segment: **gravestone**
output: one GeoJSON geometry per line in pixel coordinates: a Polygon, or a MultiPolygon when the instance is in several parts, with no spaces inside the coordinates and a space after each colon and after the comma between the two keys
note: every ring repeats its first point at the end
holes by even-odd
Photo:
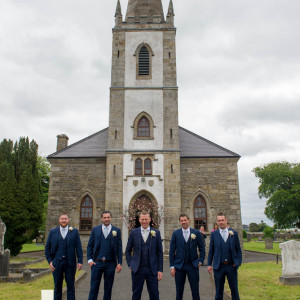
{"type": "Polygon", "coordinates": [[[266,249],[273,249],[273,238],[265,238],[265,245],[266,249]]]}
{"type": "Polygon", "coordinates": [[[10,252],[9,250],[5,250],[4,252],[4,238],[6,230],[6,225],[5,225],[0,216],[0,278],[5,278],[8,276],[9,272],[9,268],[10,252]]]}
{"type": "Polygon", "coordinates": [[[259,235],[258,237],[258,241],[262,241],[262,235],[259,235]]]}
{"type": "Polygon", "coordinates": [[[251,234],[249,233],[247,233],[247,241],[250,242],[251,242],[251,234]]]}
{"type": "Polygon", "coordinates": [[[282,262],[282,277],[280,277],[280,281],[286,285],[295,285],[300,284],[300,242],[292,240],[284,243],[282,243],[278,246],[281,248],[282,262]]]}

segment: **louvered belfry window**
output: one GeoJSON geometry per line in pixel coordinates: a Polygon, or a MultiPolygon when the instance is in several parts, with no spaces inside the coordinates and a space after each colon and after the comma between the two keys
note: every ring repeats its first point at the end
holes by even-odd
{"type": "Polygon", "coordinates": [[[137,128],[137,136],[140,137],[150,137],[150,125],[149,120],[145,117],[144,116],[139,120],[137,128]]]}
{"type": "Polygon", "coordinates": [[[149,75],[150,73],[150,60],[149,53],[148,49],[144,46],[140,49],[139,56],[139,63],[138,74],[141,75],[149,75]]]}

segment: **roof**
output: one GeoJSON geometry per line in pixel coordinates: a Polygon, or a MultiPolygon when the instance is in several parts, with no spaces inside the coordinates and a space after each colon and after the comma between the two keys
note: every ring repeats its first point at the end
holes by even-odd
{"type": "Polygon", "coordinates": [[[126,15],[126,22],[128,17],[137,17],[146,16],[150,17],[157,16],[161,16],[161,20],[164,20],[164,17],[162,4],[161,0],[150,0],[152,1],[146,0],[129,0],[126,15]]]}
{"type": "MultiPolygon", "coordinates": [[[[239,155],[216,144],[200,136],[181,127],[179,127],[179,132],[180,156],[188,158],[231,158],[235,157],[239,159],[239,155]]],[[[48,158],[97,158],[106,157],[107,144],[108,140],[108,127],[75,143],[48,156],[48,158]]]]}

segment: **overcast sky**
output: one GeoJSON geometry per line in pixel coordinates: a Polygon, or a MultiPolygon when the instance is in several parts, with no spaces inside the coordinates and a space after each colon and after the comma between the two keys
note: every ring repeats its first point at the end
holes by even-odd
{"type": "MultiPolygon", "coordinates": [[[[181,126],[241,155],[238,165],[243,224],[264,221],[271,224],[264,214],[265,201],[257,197],[258,181],[250,170],[264,163],[286,160],[292,162],[299,162],[300,136],[300,16],[300,0],[173,0],[177,33],[177,69],[179,92],[179,122],[181,126]]],[[[46,156],[56,151],[56,134],[66,133],[69,137],[69,145],[108,126],[109,91],[110,81],[112,28],[114,24],[114,15],[117,0],[0,0],[0,7],[0,129],[0,140],[6,138],[16,140],[21,136],[27,136],[39,143],[39,154],[46,156]]],[[[126,14],[127,0],[121,0],[122,14],[126,14]]],[[[166,15],[169,0],[163,0],[164,11],[166,15]]]]}

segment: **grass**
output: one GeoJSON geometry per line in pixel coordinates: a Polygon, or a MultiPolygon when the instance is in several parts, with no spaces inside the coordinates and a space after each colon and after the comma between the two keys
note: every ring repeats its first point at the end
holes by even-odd
{"type": "Polygon", "coordinates": [[[40,251],[42,250],[42,252],[45,248],[45,246],[44,245],[28,244],[24,244],[22,247],[21,253],[24,252],[40,251]]]}
{"type": "MultiPolygon", "coordinates": [[[[41,290],[43,289],[47,290],[54,289],[53,276],[50,274],[28,283],[19,283],[21,282],[13,283],[0,283],[0,300],[14,299],[31,300],[41,300],[41,290]]],[[[46,260],[43,262],[29,265],[30,268],[49,268],[48,262],[46,260]]],[[[82,271],[76,272],[76,277],[78,277],[82,271]]],[[[65,286],[65,281],[64,284],[65,286]]]]}
{"type": "Polygon", "coordinates": [[[281,250],[279,247],[279,243],[273,243],[273,249],[265,249],[265,242],[254,242],[250,241],[252,242],[247,242],[243,243],[244,250],[248,250],[253,251],[266,253],[277,254],[281,254],[281,250]]]}
{"type": "MultiPolygon", "coordinates": [[[[261,263],[250,263],[244,264],[240,267],[238,272],[239,290],[241,300],[252,300],[256,299],[271,300],[293,300],[300,299],[300,286],[285,286],[279,282],[279,278],[282,274],[282,263],[277,264],[274,262],[263,262],[261,263]]],[[[228,284],[226,284],[226,290],[229,290],[228,284]]]]}
{"type": "Polygon", "coordinates": [[[10,259],[10,263],[16,263],[28,261],[33,261],[37,259],[30,257],[21,257],[17,256],[15,257],[11,257],[10,259]]]}

